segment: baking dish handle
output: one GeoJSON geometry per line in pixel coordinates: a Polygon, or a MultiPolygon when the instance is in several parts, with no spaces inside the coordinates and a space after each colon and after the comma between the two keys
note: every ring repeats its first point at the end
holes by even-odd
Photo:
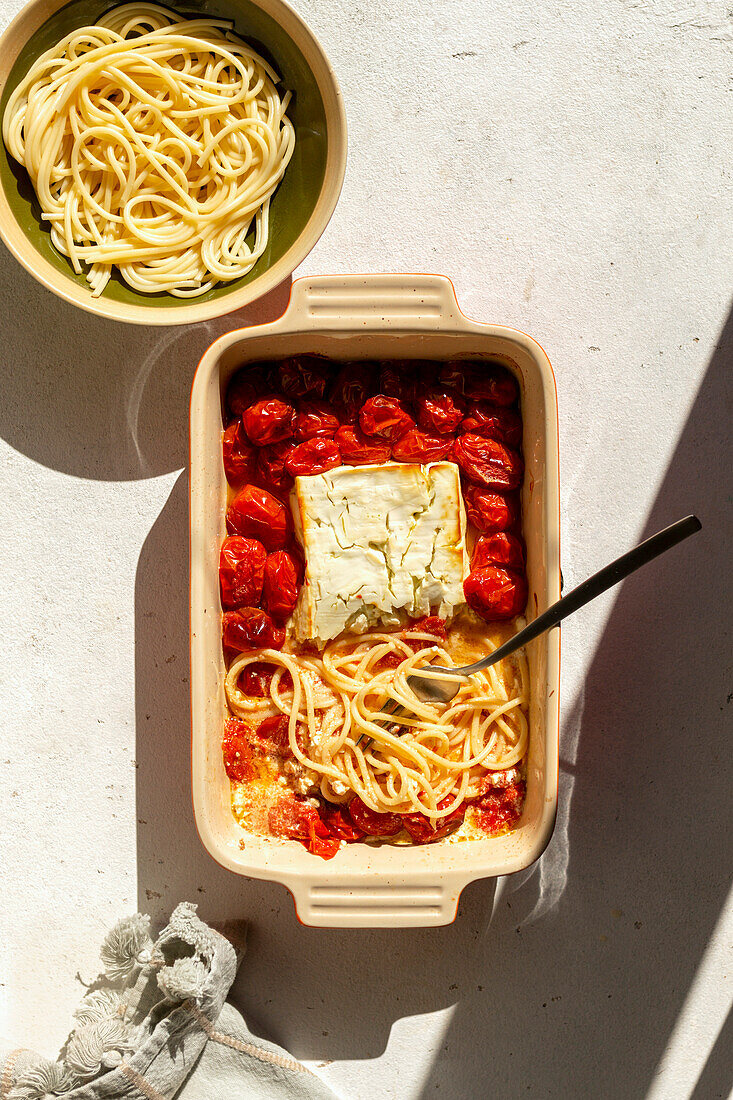
{"type": "Polygon", "coordinates": [[[343,328],[346,321],[351,329],[356,326],[364,331],[407,328],[411,329],[438,330],[449,320],[455,322],[463,318],[457,302],[454,288],[448,277],[431,274],[382,274],[378,275],[338,275],[300,278],[293,283],[289,305],[283,320],[297,323],[308,321],[310,327],[333,329],[343,328]]]}
{"type": "Polygon", "coordinates": [[[460,892],[466,881],[461,881],[460,885],[401,876],[399,882],[382,881],[378,884],[366,885],[363,878],[354,878],[353,883],[341,881],[337,884],[319,883],[310,878],[304,881],[289,881],[287,885],[294,898],[298,918],[304,924],[310,926],[341,927],[420,927],[446,925],[455,919],[460,892]]]}

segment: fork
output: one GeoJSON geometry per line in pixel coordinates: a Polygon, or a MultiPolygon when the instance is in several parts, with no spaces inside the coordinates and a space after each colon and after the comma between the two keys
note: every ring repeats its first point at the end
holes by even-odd
{"type": "MultiPolygon", "coordinates": [[[[448,704],[460,690],[461,682],[474,674],[495,664],[543,633],[550,629],[643,566],[701,529],[702,524],[696,516],[690,515],[674,523],[641,543],[594,574],[556,602],[510,639],[487,656],[470,665],[450,668],[434,665],[422,666],[407,677],[407,683],[417,698],[423,702],[448,704]]],[[[395,701],[383,710],[383,714],[396,715],[407,713],[407,709],[395,701]]]]}

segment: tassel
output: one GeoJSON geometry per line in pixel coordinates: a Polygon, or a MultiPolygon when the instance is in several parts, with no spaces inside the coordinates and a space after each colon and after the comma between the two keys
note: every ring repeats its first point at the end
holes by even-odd
{"type": "Polygon", "coordinates": [[[129,976],[136,967],[144,965],[150,962],[153,943],[150,934],[150,918],[139,913],[119,921],[106,937],[100,952],[106,976],[112,981],[118,981],[129,976]]]}
{"type": "Polygon", "coordinates": [[[79,1027],[123,1014],[124,1010],[124,1005],[121,995],[118,991],[110,989],[97,989],[85,995],[80,1004],[73,1014],[78,1023],[79,1027]]]}
{"type": "Polygon", "coordinates": [[[80,1027],[74,1032],[68,1043],[66,1053],[66,1065],[74,1073],[83,1079],[89,1079],[103,1070],[118,1064],[123,1053],[133,1048],[129,1040],[129,1030],[118,1018],[109,1017],[103,1020],[80,1027]]]}
{"type": "Polygon", "coordinates": [[[202,961],[193,957],[184,957],[176,960],[171,966],[167,966],[160,970],[157,976],[157,984],[168,1000],[179,1002],[187,1000],[200,1001],[203,995],[203,989],[208,970],[202,961]]]}
{"type": "Polygon", "coordinates": [[[27,1071],[10,1091],[7,1095],[7,1100],[53,1100],[56,1096],[69,1091],[76,1086],[76,1081],[68,1069],[58,1062],[52,1062],[45,1060],[27,1071]]]}

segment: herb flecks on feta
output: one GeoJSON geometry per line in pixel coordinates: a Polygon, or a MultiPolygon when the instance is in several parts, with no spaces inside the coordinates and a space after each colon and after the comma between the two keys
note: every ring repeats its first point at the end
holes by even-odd
{"type": "Polygon", "coordinates": [[[398,463],[337,468],[324,474],[296,477],[292,500],[296,531],[306,559],[306,577],[294,615],[294,629],[299,640],[309,639],[322,643],[347,630],[360,633],[378,624],[398,626],[405,618],[435,613],[449,619],[463,603],[463,580],[466,566],[465,519],[457,465],[447,461],[426,465],[398,463]]]}

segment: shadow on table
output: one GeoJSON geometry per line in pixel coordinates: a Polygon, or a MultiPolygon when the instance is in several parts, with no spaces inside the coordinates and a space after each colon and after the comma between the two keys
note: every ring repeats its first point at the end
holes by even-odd
{"type": "Polygon", "coordinates": [[[287,304],[292,280],[288,279],[272,292],[246,308],[210,322],[170,328],[128,325],[106,320],[66,303],[36,282],[0,244],[0,299],[13,303],[13,315],[3,324],[3,353],[0,368],[0,436],[15,449],[44,466],[76,476],[101,480],[137,480],[177,470],[186,465],[188,402],[194,369],[203,352],[216,338],[234,328],[267,322],[281,316],[287,304]]]}
{"type": "MultiPolygon", "coordinates": [[[[588,672],[584,692],[563,724],[563,771],[560,788],[572,794],[572,814],[560,813],[557,835],[535,874],[508,882],[485,938],[478,942],[471,961],[473,981],[461,994],[443,1045],[420,1095],[470,1100],[497,1089],[506,1095],[585,1097],[632,1100],[647,1093],[728,892],[731,803],[729,639],[730,507],[724,488],[730,469],[730,379],[733,362],[733,318],[728,319],[643,532],[646,536],[689,511],[700,515],[704,531],[622,585],[588,672]],[[555,907],[544,904],[554,889],[555,907]]],[[[694,1100],[728,1096],[733,1082],[733,1047],[717,1042],[700,1074],[694,1100]]],[[[581,620],[565,628],[582,630],[581,620]]]]}
{"type": "Polygon", "coordinates": [[[647,534],[690,510],[700,513],[704,532],[623,585],[589,671],[583,702],[569,706],[564,727],[563,799],[557,833],[538,869],[499,883],[479,882],[464,891],[458,921],[446,928],[411,931],[319,931],[298,925],[289,895],[279,886],[237,877],[221,869],[204,853],[192,822],[189,767],[187,524],[185,476],[180,478],[141,552],[136,583],[138,876],[140,907],[161,920],[180,899],[198,900],[204,919],[250,918],[249,951],[233,994],[254,1028],[306,1059],[370,1059],[383,1053],[396,1020],[457,1005],[422,1095],[468,1100],[491,1094],[611,1098],[644,1096],[720,911],[727,887],[724,816],[729,802],[729,756],[722,736],[727,689],[722,680],[723,637],[727,622],[721,588],[726,576],[720,487],[727,425],[723,411],[723,387],[731,324],[710,366],[647,524],[647,534]]]}

